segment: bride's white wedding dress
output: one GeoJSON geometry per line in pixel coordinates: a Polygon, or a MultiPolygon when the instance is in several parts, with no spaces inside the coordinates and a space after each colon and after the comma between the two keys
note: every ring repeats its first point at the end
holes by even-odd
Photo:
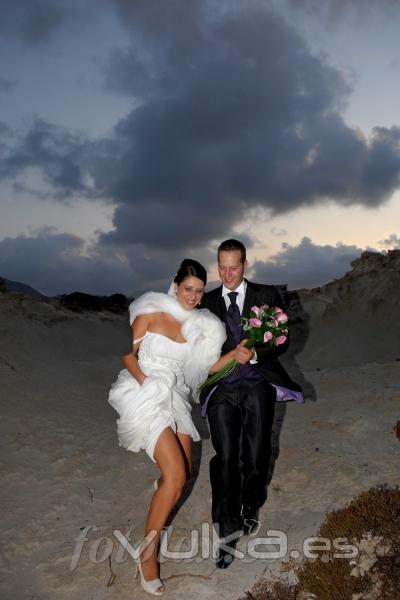
{"type": "Polygon", "coordinates": [[[158,437],[167,426],[174,431],[190,435],[194,441],[201,439],[190,416],[191,409],[190,396],[195,402],[197,398],[196,388],[207,376],[209,368],[220,357],[220,350],[225,338],[225,327],[218,318],[206,309],[186,311],[173,296],[150,292],[135,300],[130,306],[130,323],[140,314],[156,312],[166,312],[182,323],[182,335],[187,341],[183,343],[177,342],[159,333],[149,332],[141,339],[138,355],[139,366],[147,378],[141,386],[126,368],[121,371],[116,382],[112,385],[109,395],[109,402],[119,414],[117,422],[120,445],[132,451],[145,450],[154,462],[154,450],[158,437]]]}

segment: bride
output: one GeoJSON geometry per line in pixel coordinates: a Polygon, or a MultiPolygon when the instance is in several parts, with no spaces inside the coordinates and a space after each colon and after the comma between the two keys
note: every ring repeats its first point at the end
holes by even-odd
{"type": "Polygon", "coordinates": [[[197,442],[200,438],[191,418],[189,397],[197,401],[196,390],[209,373],[216,372],[235,356],[235,349],[220,358],[220,351],[226,336],[225,327],[218,318],[206,309],[196,310],[201,301],[207,280],[206,269],[195,260],[185,259],[181,264],[168,294],[149,292],[132,302],[129,308],[133,335],[132,351],[121,358],[125,369],[121,371],[109,394],[109,402],[119,414],[117,422],[120,445],[132,451],[146,450],[149,456],[159,467],[160,477],[154,484],[155,490],[146,521],[144,540],[140,548],[140,558],[138,572],[143,589],[154,595],[161,595],[166,590],[160,578],[157,558],[161,528],[165,526],[168,516],[179,499],[186,480],[190,477],[192,457],[192,439],[197,442]]]}

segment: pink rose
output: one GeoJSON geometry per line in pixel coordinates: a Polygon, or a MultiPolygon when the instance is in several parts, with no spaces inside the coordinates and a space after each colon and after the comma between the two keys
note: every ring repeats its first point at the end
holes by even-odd
{"type": "Polygon", "coordinates": [[[262,321],[260,319],[256,318],[252,318],[250,319],[249,320],[250,324],[254,327],[258,328],[262,326],[262,321]]]}
{"type": "Polygon", "coordinates": [[[284,335],[277,337],[275,341],[277,346],[285,343],[287,339],[287,336],[282,336],[284,335]]]}
{"type": "Polygon", "coordinates": [[[286,313],[282,312],[276,316],[277,323],[286,323],[288,320],[288,316],[286,313]]]}
{"type": "Polygon", "coordinates": [[[274,307],[274,311],[276,315],[281,313],[284,311],[279,307],[274,307]]]}
{"type": "Polygon", "coordinates": [[[260,312],[260,308],[257,306],[255,305],[251,307],[251,311],[257,316],[255,317],[259,317],[260,312]]]}
{"type": "Polygon", "coordinates": [[[267,342],[273,338],[273,336],[271,332],[269,331],[267,332],[265,332],[263,340],[264,343],[267,342]]]}

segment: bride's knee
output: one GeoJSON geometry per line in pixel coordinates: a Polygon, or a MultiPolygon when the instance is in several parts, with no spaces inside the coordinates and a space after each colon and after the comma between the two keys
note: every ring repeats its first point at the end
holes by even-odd
{"type": "Polygon", "coordinates": [[[182,491],[187,479],[185,469],[177,469],[172,473],[165,477],[164,484],[168,489],[174,497],[175,502],[180,498],[182,491]]]}

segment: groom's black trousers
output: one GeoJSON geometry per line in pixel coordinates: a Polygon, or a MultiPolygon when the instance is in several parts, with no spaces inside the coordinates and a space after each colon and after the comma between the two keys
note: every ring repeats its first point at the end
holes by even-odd
{"type": "Polygon", "coordinates": [[[212,521],[219,524],[219,537],[226,537],[242,528],[241,507],[246,505],[255,511],[265,503],[269,463],[271,455],[271,433],[276,395],[276,389],[265,380],[251,386],[244,380],[232,384],[224,383],[216,390],[211,398],[207,409],[211,438],[216,454],[210,461],[210,478],[212,490],[212,521]]]}

